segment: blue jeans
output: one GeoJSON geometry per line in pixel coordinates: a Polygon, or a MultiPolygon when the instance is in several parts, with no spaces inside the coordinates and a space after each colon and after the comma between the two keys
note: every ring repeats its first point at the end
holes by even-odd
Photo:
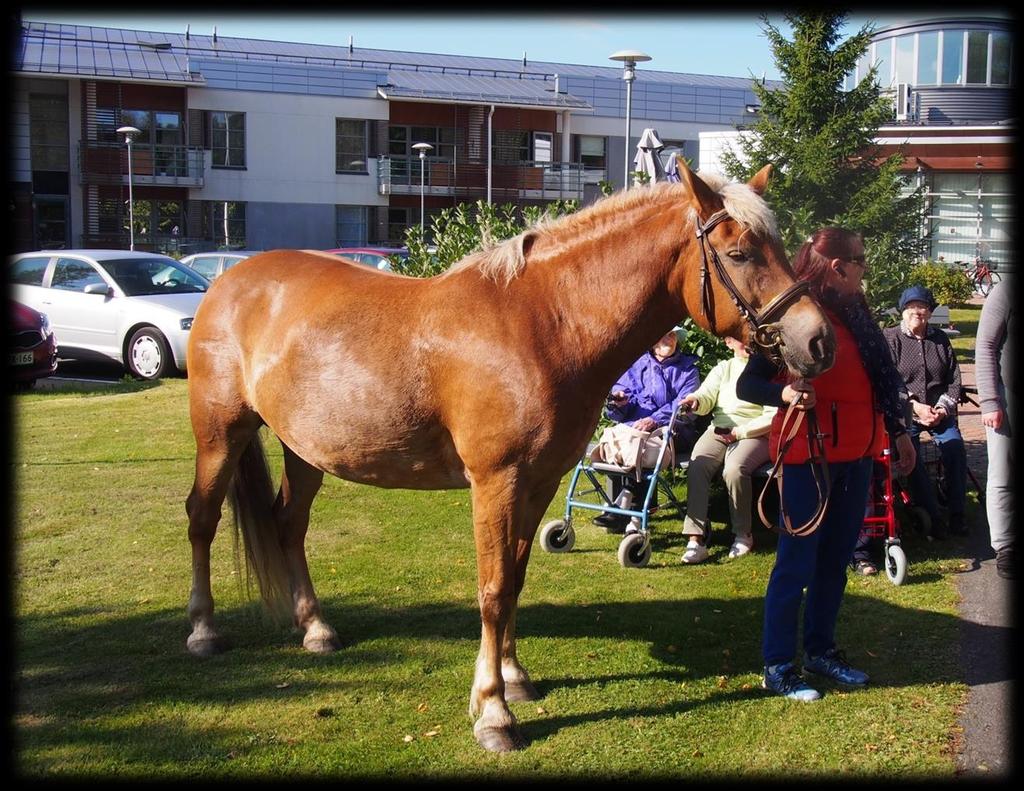
{"type": "MultiPolygon", "coordinates": [[[[805,587],[807,591],[803,622],[803,643],[807,655],[818,656],[835,647],[834,632],[847,581],[847,568],[863,522],[873,459],[864,458],[860,460],[830,463],[831,495],[824,519],[817,529],[808,536],[797,537],[784,533],[779,536],[775,564],[770,577],[765,597],[765,611],[762,649],[765,666],[793,661],[796,657],[799,614],[805,587]]],[[[817,507],[817,492],[810,465],[785,465],[783,503],[793,525],[803,524],[817,507]]]]}
{"type": "Polygon", "coordinates": [[[928,431],[940,452],[945,475],[947,502],[950,522],[963,524],[965,511],[967,466],[965,445],[954,417],[948,417],[932,428],[925,428],[913,423],[908,431],[918,455],[917,463],[909,477],[912,494],[917,503],[924,507],[928,512],[933,524],[938,524],[939,508],[935,488],[920,454],[920,434],[922,430],[928,431]]]}

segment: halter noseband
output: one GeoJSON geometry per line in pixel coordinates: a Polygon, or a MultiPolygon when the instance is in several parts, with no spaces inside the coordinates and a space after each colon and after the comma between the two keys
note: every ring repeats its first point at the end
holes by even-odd
{"type": "Polygon", "coordinates": [[[701,302],[702,315],[709,321],[713,333],[717,334],[711,309],[712,288],[708,272],[709,254],[719,280],[726,289],[741,315],[752,327],[753,343],[775,362],[780,362],[783,343],[779,326],[774,320],[780,317],[789,306],[810,289],[807,281],[798,281],[768,302],[759,314],[751,304],[741,295],[721,262],[716,250],[708,237],[712,229],[729,217],[728,211],[723,209],[710,216],[702,225],[698,217],[696,235],[700,243],[702,258],[701,280],[700,285],[702,297],[701,302]]]}

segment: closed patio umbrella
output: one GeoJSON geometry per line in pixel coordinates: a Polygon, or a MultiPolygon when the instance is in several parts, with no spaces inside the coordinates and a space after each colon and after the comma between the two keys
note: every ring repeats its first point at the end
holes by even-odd
{"type": "MultiPolygon", "coordinates": [[[[664,146],[657,133],[653,128],[645,128],[637,145],[637,152],[634,159],[635,171],[648,174],[648,183],[666,180],[666,174],[658,153],[664,146]]],[[[634,176],[634,185],[639,183],[634,176]]]]}

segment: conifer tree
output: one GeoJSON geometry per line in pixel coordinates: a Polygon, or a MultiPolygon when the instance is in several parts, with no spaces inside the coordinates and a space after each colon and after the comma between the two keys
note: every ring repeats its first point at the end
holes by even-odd
{"type": "Polygon", "coordinates": [[[923,249],[918,234],[922,206],[920,190],[908,191],[905,176],[899,171],[904,158],[898,154],[883,158],[874,139],[879,128],[893,120],[892,100],[881,92],[874,67],[849,91],[844,82],[868,47],[873,30],[870,24],[840,43],[840,32],[847,16],[846,12],[812,11],[785,15],[794,37],[790,41],[762,15],[762,23],[782,79],[782,88],[770,88],[756,80],[753,89],[761,104],[760,117],[721,158],[726,174],[746,181],[767,162],[775,167],[766,197],[777,216],[787,252],[792,256],[812,231],[824,225],[838,225],[863,233],[869,268],[866,278],[868,302],[877,313],[894,305],[923,249]]]}

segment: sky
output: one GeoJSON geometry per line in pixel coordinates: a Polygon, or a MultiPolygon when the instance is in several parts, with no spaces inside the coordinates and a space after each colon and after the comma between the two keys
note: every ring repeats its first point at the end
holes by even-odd
{"type": "MultiPolygon", "coordinates": [[[[46,13],[45,6],[21,11],[24,20],[183,33],[188,25],[193,34],[224,36],[347,46],[351,35],[356,47],[435,53],[498,57],[519,60],[551,61],[569,64],[619,66],[607,57],[625,48],[649,54],[653,59],[637,68],[723,76],[780,79],[758,12],[749,11],[709,16],[689,13],[647,12],[640,17],[581,12],[524,14],[511,16],[494,14],[411,14],[405,10],[382,15],[306,12],[300,13],[248,14],[233,10],[211,14],[188,10],[173,14],[115,11],[88,13],[67,9],[46,13]]],[[[911,18],[932,16],[918,9],[912,15],[851,13],[843,35],[852,35],[868,22],[879,28],[911,18]]],[[[790,32],[781,13],[770,13],[768,19],[787,36],[790,32]]]]}

